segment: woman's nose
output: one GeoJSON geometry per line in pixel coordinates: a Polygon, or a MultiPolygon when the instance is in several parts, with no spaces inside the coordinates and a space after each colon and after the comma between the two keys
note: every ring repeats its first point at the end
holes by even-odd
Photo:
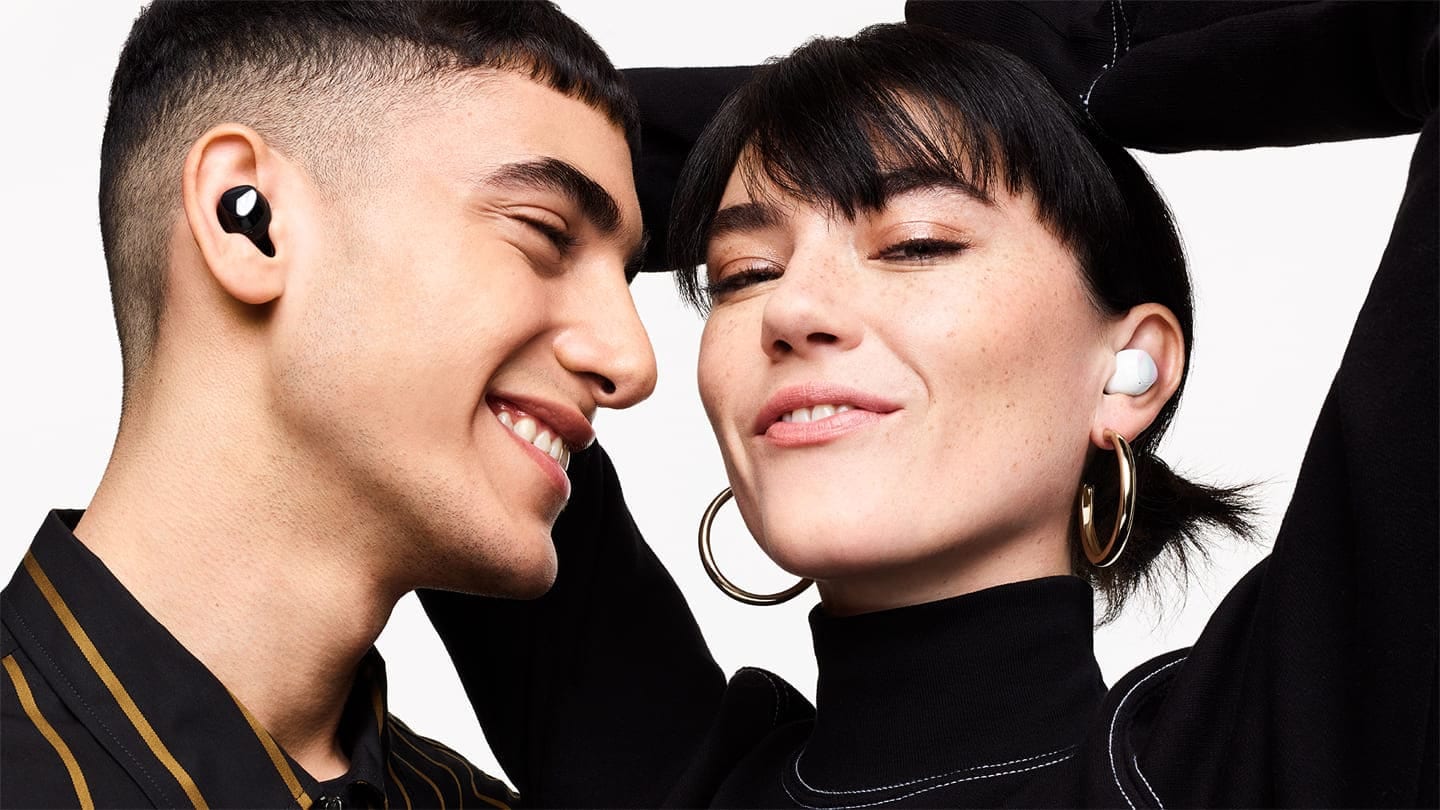
{"type": "Polygon", "coordinates": [[[862,325],[851,304],[859,293],[854,270],[839,257],[807,256],[797,253],[791,257],[784,274],[774,282],[764,304],[762,331],[763,350],[775,361],[787,356],[807,356],[830,350],[845,350],[859,344],[863,333],[862,325]]]}

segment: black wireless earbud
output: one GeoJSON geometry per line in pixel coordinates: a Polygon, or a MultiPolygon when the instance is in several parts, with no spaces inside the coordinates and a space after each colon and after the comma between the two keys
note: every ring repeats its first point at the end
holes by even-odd
{"type": "Polygon", "coordinates": [[[240,233],[248,238],[268,257],[275,256],[275,248],[268,235],[268,227],[271,217],[270,208],[264,196],[252,186],[242,185],[229,189],[222,194],[217,209],[217,216],[223,230],[229,233],[240,233]]]}

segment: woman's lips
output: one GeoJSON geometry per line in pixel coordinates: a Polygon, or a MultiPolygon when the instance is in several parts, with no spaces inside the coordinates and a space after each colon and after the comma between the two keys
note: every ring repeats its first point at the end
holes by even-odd
{"type": "Polygon", "coordinates": [[[813,382],[784,387],[772,394],[758,413],[754,426],[754,433],[763,436],[775,446],[795,447],[825,443],[874,424],[900,409],[900,404],[862,390],[831,383],[813,382]]]}
{"type": "Polygon", "coordinates": [[[771,424],[763,434],[766,440],[775,446],[788,448],[823,444],[832,441],[881,421],[889,414],[853,408],[818,420],[805,422],[791,421],[778,421],[771,424]]]}

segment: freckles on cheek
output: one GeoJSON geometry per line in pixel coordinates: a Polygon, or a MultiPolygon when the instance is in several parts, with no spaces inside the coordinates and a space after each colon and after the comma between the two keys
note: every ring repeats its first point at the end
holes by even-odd
{"type": "Polygon", "coordinates": [[[726,392],[731,389],[738,376],[738,371],[748,361],[752,362],[756,359],[749,356],[753,348],[742,346],[739,340],[739,325],[728,319],[720,321],[713,318],[706,323],[702,334],[697,363],[697,380],[702,401],[713,423],[726,392]]]}

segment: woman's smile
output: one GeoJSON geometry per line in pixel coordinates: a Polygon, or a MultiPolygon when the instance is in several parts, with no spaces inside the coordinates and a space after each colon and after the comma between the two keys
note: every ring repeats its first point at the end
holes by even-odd
{"type": "Polygon", "coordinates": [[[780,388],[766,402],[755,421],[755,433],[763,437],[768,444],[782,448],[810,446],[824,444],[880,422],[888,415],[902,409],[899,404],[874,394],[857,389],[825,382],[813,382],[780,388]]]}

